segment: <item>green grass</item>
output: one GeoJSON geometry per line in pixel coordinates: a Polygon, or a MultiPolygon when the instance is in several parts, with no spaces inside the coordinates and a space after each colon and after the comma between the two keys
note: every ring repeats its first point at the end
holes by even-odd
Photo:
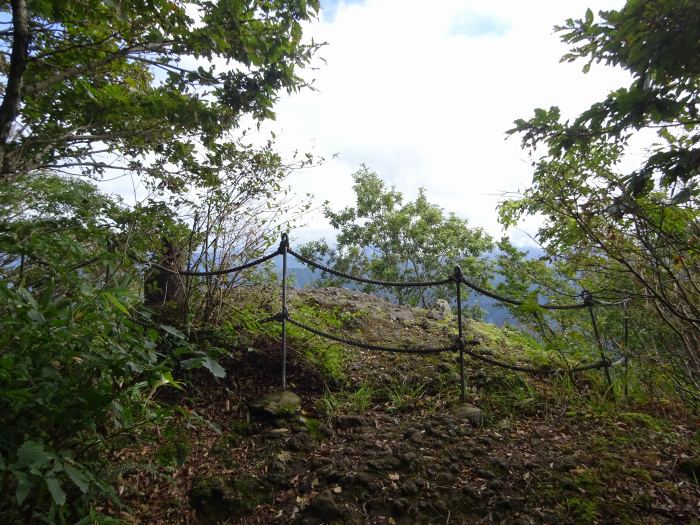
{"type": "Polygon", "coordinates": [[[377,391],[374,386],[368,383],[363,383],[356,389],[352,390],[348,389],[344,389],[337,392],[332,392],[328,390],[322,395],[318,403],[318,409],[330,419],[334,418],[342,414],[362,414],[368,411],[377,396],[377,391]]]}

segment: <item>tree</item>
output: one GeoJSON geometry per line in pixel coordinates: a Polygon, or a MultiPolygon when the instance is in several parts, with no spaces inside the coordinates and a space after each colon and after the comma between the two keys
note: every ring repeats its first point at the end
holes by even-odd
{"type": "MultiPolygon", "coordinates": [[[[363,165],[353,176],[356,205],[336,212],[326,205],[324,213],[333,227],[339,231],[334,248],[323,241],[313,242],[304,246],[304,253],[310,256],[323,257],[336,269],[380,280],[433,280],[448,277],[456,264],[461,265],[464,273],[476,282],[485,282],[488,276],[488,264],[479,256],[492,249],[492,239],[480,228],[468,228],[468,222],[452,213],[447,214],[439,206],[429,203],[424,189],[420,189],[415,201],[404,203],[404,196],[393,187],[389,189],[376,173],[363,165]]],[[[385,291],[402,304],[418,304],[428,308],[437,298],[452,298],[454,292],[443,286],[431,288],[392,288],[385,291]]],[[[358,285],[365,293],[377,290],[377,285],[358,285]]]]}
{"type": "Polygon", "coordinates": [[[297,74],[298,69],[308,64],[318,45],[302,43],[302,23],[314,17],[319,8],[318,0],[237,0],[214,2],[203,0],[157,0],[145,3],[131,0],[41,1],[13,0],[0,8],[6,29],[0,32],[0,78],[3,82],[3,98],[0,107],[0,181],[11,181],[22,175],[43,170],[96,177],[126,173],[148,175],[163,188],[180,191],[191,181],[210,185],[229,164],[236,161],[237,145],[227,134],[247,113],[257,119],[272,117],[272,105],[279,90],[297,90],[306,84],[297,74]]]}
{"type": "Polygon", "coordinates": [[[176,413],[188,415],[153,399],[157,390],[165,386],[183,387],[184,370],[203,366],[219,378],[226,372],[215,359],[225,351],[207,343],[193,344],[175,327],[165,324],[142,304],[143,267],[135,262],[161,252],[170,243],[173,261],[198,249],[207,268],[231,263],[242,243],[260,250],[275,221],[269,218],[284,205],[278,192],[289,169],[269,144],[255,149],[232,135],[242,118],[269,119],[277,92],[305,86],[297,71],[308,64],[318,45],[302,43],[302,24],[316,16],[318,1],[264,0],[43,1],[12,0],[0,6],[0,84],[0,340],[0,427],[0,521],[9,523],[111,521],[100,513],[102,497],[117,498],[111,486],[115,479],[103,468],[122,437],[138,440],[142,431],[151,432],[153,423],[170,425],[176,413]],[[123,174],[133,175],[150,184],[151,198],[130,208],[116,197],[103,195],[90,180],[123,174]],[[208,214],[190,222],[179,213],[200,209],[208,214]],[[270,204],[271,216],[254,210],[270,204]]]}
{"type": "Polygon", "coordinates": [[[631,85],[614,91],[571,122],[561,122],[558,108],[538,109],[530,120],[518,120],[511,133],[521,133],[524,145],[536,156],[544,145],[546,153],[534,161],[533,185],[520,197],[500,204],[501,221],[510,226],[525,214],[541,213],[546,219],[537,236],[551,256],[566,258],[571,275],[608,297],[639,299],[633,305],[645,312],[640,318],[654,329],[640,325],[638,330],[647,334],[645,355],[670,376],[687,400],[700,401],[700,230],[698,179],[700,130],[700,4],[679,0],[655,0],[651,1],[630,1],[619,11],[601,12],[597,22],[590,9],[583,20],[570,20],[558,29],[573,49],[563,60],[588,59],[584,72],[595,61],[625,68],[633,75],[631,85]],[[653,145],[639,167],[625,170],[623,161],[633,137],[654,129],[662,141],[653,145]]]}

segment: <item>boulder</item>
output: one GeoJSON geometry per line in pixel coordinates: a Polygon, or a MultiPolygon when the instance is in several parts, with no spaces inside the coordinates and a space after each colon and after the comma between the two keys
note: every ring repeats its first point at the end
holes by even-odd
{"type": "Polygon", "coordinates": [[[196,511],[199,522],[206,525],[219,523],[226,520],[240,518],[251,512],[260,504],[270,502],[270,491],[261,481],[253,477],[233,478],[226,478],[217,476],[196,478],[188,495],[190,505],[196,511]]]}
{"type": "Polygon", "coordinates": [[[457,418],[469,421],[473,426],[484,426],[488,421],[487,415],[479,408],[468,403],[458,405],[454,410],[454,416],[457,418]]]}
{"type": "Polygon", "coordinates": [[[452,312],[451,308],[449,304],[446,300],[442,299],[438,299],[435,304],[430,310],[428,314],[429,318],[441,321],[450,319],[452,316],[452,312]]]}
{"type": "Polygon", "coordinates": [[[293,415],[300,411],[301,405],[301,398],[292,392],[288,391],[278,391],[269,393],[259,398],[248,403],[248,405],[251,411],[275,417],[288,417],[293,415]]]}

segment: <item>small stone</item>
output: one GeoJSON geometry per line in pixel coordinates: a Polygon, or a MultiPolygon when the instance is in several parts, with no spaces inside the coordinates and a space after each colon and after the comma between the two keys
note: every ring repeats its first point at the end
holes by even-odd
{"type": "Polygon", "coordinates": [[[695,457],[690,457],[681,459],[677,464],[677,468],[692,480],[697,481],[700,477],[700,455],[695,457]]]}
{"type": "Polygon", "coordinates": [[[343,515],[342,509],[339,507],[330,491],[324,491],[311,501],[308,510],[320,518],[325,522],[329,523],[340,519],[343,515]]]}
{"type": "Polygon", "coordinates": [[[391,319],[404,323],[409,323],[413,321],[415,317],[413,312],[410,310],[400,310],[395,312],[391,315],[391,319]]]}
{"type": "Polygon", "coordinates": [[[304,452],[308,452],[313,449],[315,444],[313,439],[307,432],[301,432],[291,437],[288,443],[289,448],[294,451],[304,452]]]}
{"type": "Polygon", "coordinates": [[[410,507],[410,503],[408,499],[404,498],[398,498],[393,501],[392,506],[394,512],[398,515],[402,515],[406,513],[410,507]]]}
{"type": "Polygon", "coordinates": [[[496,501],[494,507],[496,511],[503,512],[513,510],[514,506],[513,502],[511,500],[503,498],[496,501]]]}
{"type": "Polygon", "coordinates": [[[576,463],[570,460],[565,460],[561,462],[556,466],[556,470],[560,472],[567,472],[572,470],[576,468],[576,463]]]}
{"type": "Polygon", "coordinates": [[[436,479],[437,483],[444,486],[448,486],[454,483],[456,477],[450,472],[445,471],[439,473],[436,479]]]}
{"type": "Polygon", "coordinates": [[[503,475],[507,474],[509,470],[510,465],[509,461],[503,458],[494,458],[491,462],[491,466],[494,471],[498,472],[503,475]]]}
{"type": "Polygon", "coordinates": [[[447,504],[444,500],[440,499],[435,499],[432,503],[433,508],[438,512],[442,514],[446,513],[449,509],[447,504]]]}
{"type": "Polygon", "coordinates": [[[312,458],[309,464],[312,470],[316,470],[328,464],[332,463],[332,459],[328,457],[320,456],[312,458]]]}
{"type": "Polygon", "coordinates": [[[265,414],[276,417],[288,417],[297,413],[301,407],[301,398],[292,392],[288,391],[279,391],[267,394],[256,400],[249,402],[248,405],[251,411],[265,414]]]}
{"type": "Polygon", "coordinates": [[[418,487],[415,482],[411,481],[412,480],[407,480],[401,484],[400,489],[401,493],[406,496],[413,496],[418,495],[419,491],[418,487]]]}
{"type": "Polygon", "coordinates": [[[577,490],[577,486],[573,480],[569,479],[564,479],[559,482],[561,487],[566,490],[568,490],[572,491],[577,490]]]}
{"type": "Polygon", "coordinates": [[[485,413],[479,408],[470,404],[466,403],[457,406],[453,412],[455,416],[460,419],[467,420],[473,425],[479,427],[484,426],[487,422],[488,419],[485,413]]]}
{"type": "Polygon", "coordinates": [[[489,489],[497,492],[504,488],[504,483],[498,479],[493,479],[488,482],[487,487],[489,489]]]}
{"type": "Polygon", "coordinates": [[[418,455],[410,451],[405,453],[397,455],[397,458],[404,467],[411,467],[417,463],[418,459],[418,455]]]}
{"type": "Polygon", "coordinates": [[[462,487],[462,493],[467,497],[472,499],[476,499],[480,496],[476,490],[469,486],[466,486],[462,487]]]}
{"type": "Polygon", "coordinates": [[[424,434],[419,430],[415,428],[411,428],[404,432],[404,437],[410,441],[416,444],[421,444],[424,440],[424,434]]]}
{"type": "Polygon", "coordinates": [[[376,497],[368,500],[365,506],[367,510],[367,512],[374,516],[387,516],[391,513],[385,501],[380,497],[376,497]]]}
{"type": "Polygon", "coordinates": [[[379,481],[375,478],[366,472],[360,472],[355,475],[354,479],[354,483],[361,486],[365,487],[368,491],[368,492],[373,493],[381,489],[381,485],[379,481]]]}
{"type": "Polygon", "coordinates": [[[452,317],[452,313],[451,308],[449,304],[446,300],[442,299],[438,299],[435,304],[430,310],[428,314],[428,317],[435,320],[447,320],[452,317]]]}
{"type": "Polygon", "coordinates": [[[339,428],[344,429],[355,428],[364,426],[368,423],[364,417],[356,415],[342,415],[337,418],[336,424],[339,428]]]}
{"type": "Polygon", "coordinates": [[[489,470],[485,469],[476,468],[472,470],[476,475],[484,479],[488,479],[489,480],[497,478],[496,474],[489,470]]]}

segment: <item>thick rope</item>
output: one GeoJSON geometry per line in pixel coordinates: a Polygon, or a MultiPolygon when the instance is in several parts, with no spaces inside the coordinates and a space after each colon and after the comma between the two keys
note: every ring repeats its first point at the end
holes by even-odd
{"type": "MultiPolygon", "coordinates": [[[[578,373],[584,371],[606,368],[618,365],[624,362],[624,358],[615,362],[611,362],[606,358],[586,365],[582,365],[567,369],[554,369],[547,365],[539,367],[524,365],[511,364],[468,349],[465,346],[475,346],[479,344],[478,340],[465,340],[461,346],[459,342],[448,347],[415,349],[409,348],[389,347],[371,344],[360,341],[331,334],[296,320],[287,315],[286,320],[290,323],[320,337],[350,346],[353,346],[369,350],[393,353],[418,354],[436,354],[457,351],[462,346],[463,353],[475,359],[495,366],[513,371],[527,373],[539,376],[550,376],[568,373],[578,373]]],[[[285,317],[285,313],[279,313],[259,321],[265,323],[274,321],[281,322],[285,317]]]]}
{"type": "MultiPolygon", "coordinates": [[[[393,353],[418,354],[436,354],[446,352],[450,352],[459,350],[459,345],[455,344],[448,347],[432,348],[421,348],[389,347],[378,345],[370,344],[336,335],[330,334],[296,320],[288,316],[286,321],[313,334],[345,345],[353,346],[369,350],[393,353]]],[[[470,340],[469,344],[477,344],[478,342],[470,340]]]]}
{"type": "Polygon", "coordinates": [[[156,263],[143,263],[148,265],[151,267],[171,273],[185,276],[200,277],[215,276],[234,273],[253,267],[268,261],[280,254],[277,251],[264,256],[239,266],[219,270],[205,271],[196,271],[174,270],[156,263]]]}
{"type": "MultiPolygon", "coordinates": [[[[498,301],[517,306],[522,306],[527,302],[506,297],[481,287],[463,277],[462,278],[462,283],[478,293],[489,297],[498,301]]],[[[540,308],[551,310],[574,310],[587,308],[591,305],[585,300],[581,303],[572,304],[566,305],[536,304],[540,308]]],[[[605,302],[591,299],[594,306],[615,306],[623,303],[625,301],[605,302]]],[[[586,293],[584,292],[582,292],[582,296],[586,293]]]]}
{"type": "Polygon", "coordinates": [[[328,273],[347,279],[359,282],[381,286],[398,287],[425,287],[445,285],[454,282],[452,277],[446,278],[439,280],[417,281],[389,281],[367,278],[336,270],[331,267],[305,257],[290,248],[288,252],[300,261],[308,265],[316,268],[328,273]]]}

